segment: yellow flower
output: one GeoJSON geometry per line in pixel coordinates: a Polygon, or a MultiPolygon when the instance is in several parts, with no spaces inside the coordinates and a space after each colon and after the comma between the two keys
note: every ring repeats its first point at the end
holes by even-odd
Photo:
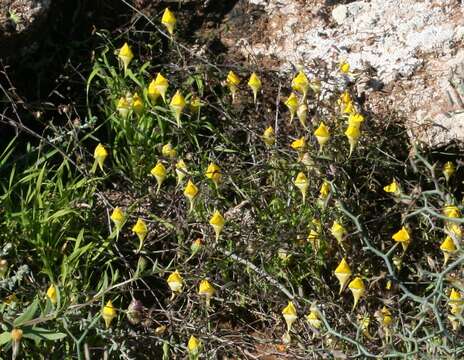
{"type": "Polygon", "coordinates": [[[23,332],[21,329],[15,328],[11,331],[10,335],[12,342],[18,344],[21,340],[23,336],[23,332]]]}
{"type": "Polygon", "coordinates": [[[201,238],[197,238],[199,239],[194,240],[190,248],[192,252],[192,255],[194,255],[200,250],[202,246],[202,242],[201,238]]]}
{"type": "Polygon", "coordinates": [[[125,118],[128,114],[130,109],[130,105],[126,98],[125,97],[121,97],[118,101],[116,107],[116,109],[121,117],[125,118]]]}
{"type": "Polygon", "coordinates": [[[457,249],[453,240],[450,236],[447,236],[441,244],[439,249],[443,252],[444,256],[444,265],[446,265],[451,255],[456,252],[457,249]]]}
{"type": "Polygon", "coordinates": [[[322,322],[319,318],[319,316],[316,310],[312,309],[308,315],[307,314],[306,318],[310,325],[311,326],[316,329],[320,329],[322,322]]]}
{"type": "Polygon", "coordinates": [[[181,293],[182,291],[183,283],[184,285],[183,279],[178,270],[176,270],[168,276],[167,281],[168,285],[170,288],[172,292],[172,298],[170,299],[173,299],[176,293],[181,293]]]}
{"type": "Polygon", "coordinates": [[[92,169],[92,172],[95,172],[97,163],[100,168],[102,172],[103,170],[103,166],[104,162],[108,155],[108,153],[104,146],[100,143],[95,147],[94,154],[95,163],[92,169]]]}
{"type": "Polygon", "coordinates": [[[397,180],[393,179],[392,183],[384,187],[383,190],[388,193],[392,193],[393,195],[398,197],[399,196],[401,195],[401,190],[399,184],[395,181],[397,180]]]}
{"type": "Polygon", "coordinates": [[[449,301],[450,310],[451,314],[456,316],[460,316],[463,310],[463,302],[462,297],[460,291],[456,291],[455,289],[452,289],[450,294],[449,301]]]}
{"type": "Polygon", "coordinates": [[[380,311],[381,315],[381,322],[382,326],[387,327],[388,327],[392,324],[393,320],[390,310],[384,306],[383,307],[380,311]]]}
{"type": "Polygon", "coordinates": [[[282,311],[283,316],[286,322],[287,328],[287,335],[291,330],[291,328],[293,324],[297,319],[297,312],[293,302],[289,301],[288,304],[282,311]]]}
{"type": "Polygon", "coordinates": [[[201,343],[196,337],[192,335],[189,339],[187,347],[189,352],[192,356],[198,356],[201,344],[201,343]]]}
{"type": "Polygon", "coordinates": [[[127,41],[119,50],[118,56],[123,64],[125,72],[127,69],[134,56],[134,55],[131,49],[127,43],[127,41]]]}
{"type": "Polygon", "coordinates": [[[106,325],[106,328],[109,328],[113,319],[117,316],[116,310],[113,305],[111,300],[109,300],[105,306],[103,308],[101,313],[106,325]]]}
{"type": "Polygon", "coordinates": [[[164,156],[172,159],[176,157],[177,153],[175,149],[174,149],[170,143],[166,144],[162,147],[162,155],[164,156]]]}
{"type": "Polygon", "coordinates": [[[363,296],[365,292],[365,288],[363,280],[359,277],[356,277],[356,278],[352,280],[348,286],[352,293],[354,300],[353,311],[356,306],[361,296],[362,297],[363,296]]]}
{"type": "Polygon", "coordinates": [[[180,118],[183,111],[186,105],[185,99],[182,95],[179,90],[177,90],[174,96],[171,100],[170,105],[171,110],[173,111],[176,119],[177,125],[180,129],[181,125],[180,118]]]}
{"type": "Polygon", "coordinates": [[[348,125],[351,126],[357,127],[359,128],[364,120],[364,116],[362,114],[356,113],[350,113],[349,116],[348,121],[348,125]]]}
{"type": "Polygon", "coordinates": [[[449,161],[444,164],[442,171],[444,175],[447,182],[450,180],[450,179],[454,174],[456,170],[454,163],[450,161],[449,161]]]}
{"type": "Polygon", "coordinates": [[[142,98],[136,93],[133,95],[132,104],[132,108],[137,115],[141,115],[142,114],[144,110],[144,106],[142,98]]]}
{"type": "Polygon", "coordinates": [[[314,251],[315,252],[317,252],[319,250],[320,246],[320,235],[317,230],[311,229],[309,234],[307,238],[308,242],[310,242],[314,251]]]}
{"type": "Polygon", "coordinates": [[[174,15],[169,9],[170,8],[166,8],[164,12],[162,17],[161,22],[167,29],[170,35],[172,36],[174,31],[175,26],[177,21],[174,15]]]}
{"type": "Polygon", "coordinates": [[[345,259],[346,258],[343,258],[335,270],[334,273],[338,280],[340,284],[340,289],[339,293],[341,294],[348,281],[351,276],[352,273],[350,268],[348,264],[345,259]]]}
{"type": "Polygon", "coordinates": [[[134,226],[133,225],[132,232],[134,232],[136,234],[139,239],[139,251],[140,251],[143,245],[144,240],[148,232],[148,229],[146,223],[140,218],[139,218],[134,226]]]}
{"type": "Polygon", "coordinates": [[[304,104],[300,104],[297,110],[297,116],[302,126],[306,129],[306,123],[308,112],[308,107],[304,104]]]}
{"type": "Polygon", "coordinates": [[[306,194],[307,190],[309,186],[309,182],[306,176],[303,172],[299,172],[295,180],[294,181],[295,186],[301,191],[302,195],[302,200],[303,204],[305,202],[306,194]]]}
{"type": "Polygon", "coordinates": [[[216,291],[214,287],[211,285],[209,281],[205,279],[200,282],[198,294],[205,297],[206,299],[206,303],[207,307],[209,307],[211,298],[213,297],[216,291]]]}
{"type": "Polygon", "coordinates": [[[450,222],[446,224],[445,228],[445,232],[451,236],[451,237],[457,241],[460,241],[462,238],[462,230],[460,225],[455,223],[450,222]]]}
{"type": "Polygon", "coordinates": [[[56,287],[52,284],[51,284],[48,289],[46,294],[47,296],[50,300],[52,304],[56,304],[57,302],[57,291],[56,287]]]}
{"type": "Polygon", "coordinates": [[[302,137],[298,139],[293,141],[290,146],[295,150],[299,151],[303,151],[304,150],[306,145],[305,143],[305,139],[306,138],[302,137]]]}
{"type": "Polygon", "coordinates": [[[274,145],[275,141],[275,135],[273,127],[269,126],[264,132],[262,136],[264,142],[267,146],[271,146],[274,145]]]}
{"type": "Polygon", "coordinates": [[[176,169],[175,169],[177,176],[177,184],[180,184],[183,180],[186,175],[187,175],[188,171],[187,167],[184,161],[185,160],[180,159],[176,164],[176,169]]]}
{"type": "Polygon", "coordinates": [[[110,217],[110,218],[114,223],[116,227],[117,232],[118,231],[121,229],[125,219],[125,217],[124,213],[121,208],[117,207],[115,207],[110,217]]]}
{"type": "Polygon", "coordinates": [[[151,170],[151,174],[156,178],[158,187],[157,186],[157,191],[159,191],[161,186],[165,179],[167,174],[166,168],[164,166],[159,160],[155,167],[151,170]]]}
{"type": "Polygon", "coordinates": [[[215,210],[215,211],[210,219],[209,223],[213,228],[215,232],[216,236],[216,241],[220,240],[219,239],[220,234],[224,226],[225,222],[224,218],[218,210],[215,210]]]}
{"type": "Polygon", "coordinates": [[[253,72],[250,77],[248,82],[248,86],[252,89],[254,97],[254,101],[256,104],[257,96],[257,95],[262,86],[261,80],[259,78],[256,74],[256,73],[253,72]]]}
{"type": "Polygon", "coordinates": [[[320,147],[320,151],[322,151],[324,145],[328,142],[330,138],[330,134],[329,130],[323,122],[321,122],[318,128],[314,131],[314,135],[315,135],[320,147]]]}
{"type": "Polygon", "coordinates": [[[339,67],[340,71],[345,74],[348,74],[350,70],[350,66],[348,62],[344,61],[342,62],[341,63],[339,67]]]}
{"type": "Polygon", "coordinates": [[[359,127],[351,125],[350,124],[345,132],[350,144],[350,150],[349,155],[350,157],[352,153],[355,148],[359,138],[361,134],[359,127]]]}
{"type": "Polygon", "coordinates": [[[330,183],[324,180],[324,181],[321,186],[320,191],[319,197],[322,199],[327,199],[330,193],[330,183]]]}
{"type": "Polygon", "coordinates": [[[409,245],[411,240],[410,235],[407,229],[403,226],[402,229],[395,233],[392,237],[393,240],[397,242],[401,243],[402,247],[405,252],[409,245]]]}
{"type": "Polygon", "coordinates": [[[342,112],[344,114],[350,114],[355,113],[355,109],[352,101],[349,101],[349,102],[341,104],[342,112]]]}
{"type": "Polygon", "coordinates": [[[345,105],[352,102],[351,96],[347,89],[340,95],[338,102],[341,106],[343,104],[345,105]]]}
{"type": "Polygon", "coordinates": [[[459,218],[461,215],[460,209],[456,206],[451,204],[446,204],[443,209],[443,213],[446,217],[453,218],[459,218]]]}
{"type": "Polygon", "coordinates": [[[190,98],[189,105],[190,109],[193,114],[198,113],[203,104],[201,100],[198,96],[194,95],[190,98]]]}
{"type": "Polygon", "coordinates": [[[194,200],[197,195],[199,191],[196,185],[190,180],[189,180],[184,190],[184,194],[187,198],[189,200],[190,204],[189,212],[191,212],[193,210],[194,204],[194,200]]]}
{"type": "Polygon", "coordinates": [[[155,102],[159,96],[160,94],[165,104],[166,102],[166,94],[169,84],[168,80],[160,73],[158,73],[155,79],[150,82],[148,89],[148,95],[153,102],[155,102]]]}
{"type": "Polygon", "coordinates": [[[290,124],[291,124],[298,108],[299,104],[299,102],[297,96],[293,93],[291,93],[289,97],[285,102],[285,104],[289,110],[290,112],[290,124]]]}
{"type": "Polygon", "coordinates": [[[217,165],[214,163],[210,163],[206,171],[205,175],[207,178],[212,180],[216,187],[218,187],[222,177],[221,170],[218,165],[217,165]]]}
{"type": "Polygon", "coordinates": [[[310,85],[308,79],[303,71],[300,71],[293,79],[291,85],[292,85],[292,89],[299,92],[303,94],[303,99],[305,99],[306,98],[309,86],[310,85]]]}
{"type": "Polygon", "coordinates": [[[226,79],[226,84],[228,87],[231,93],[232,97],[232,102],[235,102],[235,96],[238,89],[238,85],[240,84],[240,79],[233,71],[229,71],[229,72],[226,79]]]}
{"type": "Polygon", "coordinates": [[[347,233],[347,231],[339,222],[335,221],[334,221],[332,226],[331,229],[331,233],[336,239],[339,243],[341,246],[344,239],[344,238],[347,233]]]}

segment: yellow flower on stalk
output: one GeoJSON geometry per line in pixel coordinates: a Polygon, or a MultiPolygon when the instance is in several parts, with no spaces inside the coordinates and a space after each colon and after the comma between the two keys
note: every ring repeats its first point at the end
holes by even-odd
{"type": "Polygon", "coordinates": [[[306,317],[307,321],[309,322],[310,326],[316,329],[320,329],[322,324],[322,322],[319,317],[318,312],[314,309],[312,309],[308,315],[306,317]]]}
{"type": "Polygon", "coordinates": [[[193,95],[190,99],[189,103],[189,107],[192,114],[198,113],[203,105],[203,103],[199,97],[195,95],[193,95]]]}
{"type": "Polygon", "coordinates": [[[271,146],[274,145],[275,141],[275,135],[274,130],[272,126],[269,126],[264,132],[262,136],[264,142],[267,146],[271,146]]]}
{"type": "Polygon", "coordinates": [[[350,113],[348,119],[348,125],[351,126],[360,127],[364,120],[364,116],[361,114],[354,112],[356,113],[350,113]]]}
{"type": "Polygon", "coordinates": [[[462,229],[460,225],[455,223],[449,222],[445,227],[445,232],[451,236],[451,237],[457,241],[460,241],[462,238],[462,229]]]}
{"type": "Polygon", "coordinates": [[[164,12],[162,17],[161,22],[167,29],[170,35],[172,36],[174,31],[175,26],[177,21],[174,15],[169,9],[170,8],[166,8],[164,12]]]}
{"type": "Polygon", "coordinates": [[[105,306],[103,308],[101,314],[105,322],[106,328],[109,328],[113,320],[117,315],[115,307],[113,305],[111,300],[109,300],[105,306]]]}
{"type": "Polygon", "coordinates": [[[392,324],[393,320],[392,315],[389,309],[384,306],[383,307],[380,311],[381,319],[380,317],[380,322],[383,327],[388,327],[392,324]]]}
{"type": "Polygon", "coordinates": [[[352,274],[351,270],[348,264],[345,259],[346,258],[343,258],[335,270],[334,273],[338,280],[340,285],[340,289],[339,294],[341,294],[345,287],[348,281],[352,274]]]}
{"type": "Polygon", "coordinates": [[[250,77],[248,82],[248,86],[252,89],[254,97],[254,103],[256,103],[257,99],[257,95],[262,86],[262,84],[260,78],[253,72],[250,77]]]}
{"type": "Polygon", "coordinates": [[[410,235],[407,229],[403,226],[402,229],[395,233],[392,237],[393,240],[399,243],[401,243],[402,246],[404,251],[406,251],[409,245],[411,240],[410,235]]]}
{"type": "Polygon", "coordinates": [[[146,236],[148,233],[148,229],[146,223],[140,218],[139,217],[136,223],[132,228],[132,232],[136,234],[139,240],[139,246],[138,251],[140,251],[143,245],[144,240],[146,236]]]}
{"type": "Polygon", "coordinates": [[[289,97],[285,102],[285,104],[289,110],[290,112],[290,124],[291,124],[293,120],[297,110],[299,106],[299,102],[297,96],[292,92],[289,97]]]}
{"type": "Polygon", "coordinates": [[[340,95],[338,102],[341,105],[345,105],[352,102],[351,96],[347,89],[340,95]]]}
{"type": "Polygon", "coordinates": [[[239,77],[232,71],[229,71],[229,72],[226,79],[226,84],[228,87],[231,93],[232,97],[232,102],[235,102],[235,99],[236,93],[238,89],[238,85],[239,85],[241,81],[239,77]]]}
{"type": "Polygon", "coordinates": [[[175,297],[176,293],[181,293],[184,283],[183,279],[178,270],[176,270],[168,276],[167,281],[168,285],[172,291],[172,295],[171,300],[175,297]]]}
{"type": "Polygon", "coordinates": [[[298,106],[297,112],[297,116],[302,126],[306,129],[306,122],[308,114],[308,108],[306,104],[302,104],[298,106]]]}
{"type": "Polygon", "coordinates": [[[322,151],[325,144],[329,141],[330,137],[330,133],[329,130],[323,122],[321,122],[318,128],[314,131],[314,135],[315,135],[320,147],[320,151],[322,151]]]}
{"type": "Polygon", "coordinates": [[[162,155],[164,156],[172,159],[176,157],[177,153],[176,150],[172,147],[171,143],[167,143],[169,144],[165,144],[162,148],[162,155]]]}
{"type": "Polygon", "coordinates": [[[127,69],[134,56],[134,55],[131,49],[127,43],[127,42],[119,49],[118,56],[124,67],[124,70],[127,71],[127,69]]]}
{"type": "Polygon", "coordinates": [[[140,115],[143,113],[144,109],[144,104],[142,99],[136,92],[133,96],[132,101],[132,108],[134,112],[138,115],[140,115]]]}
{"type": "Polygon", "coordinates": [[[455,253],[457,249],[453,240],[450,236],[447,236],[441,244],[439,249],[443,252],[444,258],[444,266],[446,265],[451,255],[455,253]]]}
{"type": "Polygon", "coordinates": [[[289,301],[287,306],[282,310],[282,314],[286,322],[287,328],[287,333],[288,335],[291,330],[291,328],[293,324],[297,319],[297,312],[295,307],[292,301],[289,301]]]}
{"type": "Polygon", "coordinates": [[[166,169],[163,164],[159,161],[158,162],[155,167],[151,170],[151,174],[156,178],[157,182],[157,193],[160,189],[160,188],[166,177],[167,173],[166,169]]]}
{"type": "Polygon", "coordinates": [[[225,220],[221,214],[218,210],[215,210],[215,211],[210,219],[209,223],[213,228],[215,232],[216,237],[216,241],[220,240],[219,239],[220,234],[224,226],[225,222],[225,220]]]}
{"type": "Polygon", "coordinates": [[[449,305],[451,308],[462,307],[464,303],[463,304],[463,300],[460,291],[458,291],[453,288],[450,293],[449,301],[449,305]]]}
{"type": "Polygon", "coordinates": [[[294,181],[295,186],[301,191],[302,195],[302,200],[303,204],[304,204],[308,187],[309,187],[309,182],[306,176],[303,172],[299,172],[295,180],[294,181]]]}
{"type": "Polygon", "coordinates": [[[57,291],[56,287],[52,284],[51,284],[48,289],[46,294],[47,296],[50,300],[52,304],[56,304],[57,302],[57,291]]]}
{"type": "Polygon", "coordinates": [[[169,84],[168,80],[160,73],[158,73],[155,79],[150,82],[148,89],[148,95],[153,102],[155,102],[159,96],[160,94],[165,104],[166,102],[166,94],[169,84]]]}
{"type": "Polygon", "coordinates": [[[331,234],[335,237],[339,244],[343,247],[342,243],[346,234],[347,234],[347,230],[339,223],[340,222],[334,221],[332,226],[331,229],[331,234]]]}
{"type": "Polygon", "coordinates": [[[450,179],[454,174],[456,170],[454,163],[450,161],[449,161],[444,164],[442,171],[444,175],[447,182],[450,180],[450,179]]]}
{"type": "Polygon", "coordinates": [[[117,231],[118,231],[122,228],[125,218],[125,217],[124,213],[120,207],[115,207],[110,217],[110,218],[113,222],[115,225],[117,231]]]}
{"type": "Polygon", "coordinates": [[[393,194],[394,196],[399,197],[401,194],[401,190],[399,185],[396,181],[394,178],[391,184],[385,186],[383,189],[385,192],[393,194]]]}
{"type": "Polygon", "coordinates": [[[130,110],[130,105],[126,98],[125,97],[121,97],[118,101],[116,107],[116,109],[121,117],[125,119],[128,115],[130,110]]]}
{"type": "Polygon", "coordinates": [[[351,114],[356,112],[354,111],[356,111],[352,101],[349,101],[349,102],[341,104],[342,113],[345,114],[351,114]]]}
{"type": "Polygon", "coordinates": [[[96,147],[94,151],[94,156],[95,162],[91,170],[92,173],[94,173],[98,164],[99,167],[102,172],[103,170],[104,172],[103,167],[104,162],[108,155],[108,153],[104,146],[100,143],[96,146],[96,147]]]}
{"type": "Polygon", "coordinates": [[[190,180],[189,180],[184,190],[184,194],[187,198],[188,199],[190,204],[189,213],[193,210],[194,206],[194,200],[197,195],[199,191],[196,185],[190,180]]]}
{"type": "Polygon", "coordinates": [[[214,163],[210,163],[206,171],[205,175],[207,178],[212,180],[216,187],[217,188],[221,180],[222,176],[220,167],[214,163]]]}
{"type": "Polygon", "coordinates": [[[291,85],[293,90],[297,91],[303,94],[303,99],[306,99],[308,90],[310,84],[308,79],[304,72],[300,71],[293,79],[291,85]]]}
{"type": "Polygon", "coordinates": [[[350,70],[350,64],[348,62],[344,61],[342,61],[339,66],[340,71],[345,74],[348,74],[350,70]]]}
{"type": "Polygon", "coordinates": [[[180,184],[188,173],[188,171],[186,163],[185,164],[184,160],[180,159],[176,164],[175,169],[177,176],[177,184],[180,184]]]}
{"type": "Polygon", "coordinates": [[[188,349],[189,354],[194,357],[196,357],[199,353],[201,343],[196,337],[192,335],[189,339],[187,347],[188,349]]]}
{"type": "Polygon", "coordinates": [[[293,149],[298,151],[302,151],[304,150],[306,145],[304,136],[303,138],[302,136],[301,138],[294,140],[290,145],[293,149]]]}
{"type": "Polygon", "coordinates": [[[345,132],[345,134],[349,140],[350,148],[349,155],[350,157],[355,148],[359,138],[361,134],[359,127],[351,125],[350,124],[345,132]]]}
{"type": "Polygon", "coordinates": [[[205,297],[206,301],[206,306],[209,307],[211,298],[213,297],[216,291],[214,287],[212,286],[208,280],[205,279],[200,282],[198,294],[205,297]]]}
{"type": "Polygon", "coordinates": [[[177,124],[177,125],[180,129],[181,125],[180,118],[183,111],[186,105],[186,103],[185,99],[178,89],[174,96],[171,100],[170,105],[170,107],[173,112],[174,113],[177,124]]]}
{"type": "Polygon", "coordinates": [[[354,299],[353,310],[354,310],[360,298],[364,295],[365,291],[365,286],[363,281],[360,277],[356,277],[356,278],[352,280],[348,286],[348,287],[351,291],[354,299]]]}

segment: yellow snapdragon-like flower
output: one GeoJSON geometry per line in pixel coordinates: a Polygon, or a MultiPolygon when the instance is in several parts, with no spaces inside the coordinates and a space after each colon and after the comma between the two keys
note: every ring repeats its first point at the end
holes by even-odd
{"type": "Polygon", "coordinates": [[[349,74],[350,68],[350,64],[346,61],[342,61],[339,66],[340,71],[345,74],[349,74]]]}
{"type": "Polygon", "coordinates": [[[144,219],[139,218],[136,223],[132,228],[132,232],[136,234],[139,240],[139,246],[138,250],[140,251],[143,245],[144,240],[146,236],[148,233],[148,229],[146,223],[142,220],[144,219]]]}
{"type": "Polygon", "coordinates": [[[456,170],[454,163],[450,161],[449,161],[444,164],[442,171],[444,175],[447,182],[450,180],[450,179],[454,174],[456,170]]]}
{"type": "Polygon", "coordinates": [[[397,197],[401,195],[401,190],[400,186],[396,181],[394,178],[391,184],[385,186],[383,189],[385,192],[390,193],[397,197]]]}
{"type": "Polygon", "coordinates": [[[293,120],[299,106],[299,102],[297,96],[293,93],[291,93],[291,94],[287,100],[285,101],[285,105],[286,105],[290,112],[290,124],[291,124],[293,120]]]}
{"type": "Polygon", "coordinates": [[[126,118],[128,116],[131,106],[126,97],[121,97],[118,101],[116,106],[116,110],[117,110],[119,114],[122,118],[126,118]]]}
{"type": "Polygon", "coordinates": [[[262,138],[264,142],[267,146],[271,146],[274,145],[275,141],[275,135],[274,130],[272,126],[269,126],[264,132],[262,136],[262,138]]]}
{"type": "Polygon", "coordinates": [[[297,109],[297,116],[303,128],[307,129],[307,123],[306,125],[308,113],[308,108],[306,104],[300,104],[297,109]]]}
{"type": "Polygon", "coordinates": [[[156,178],[157,182],[157,192],[159,191],[161,186],[165,179],[167,175],[167,172],[165,167],[159,160],[156,166],[149,172],[156,178]]]}
{"type": "Polygon", "coordinates": [[[161,22],[167,29],[170,35],[172,36],[174,31],[175,26],[177,21],[174,15],[170,10],[169,8],[166,8],[164,12],[162,17],[161,22]]]}
{"type": "Polygon", "coordinates": [[[99,143],[96,147],[94,151],[94,156],[95,162],[92,168],[91,172],[95,172],[97,163],[101,171],[105,171],[103,169],[104,162],[108,155],[108,153],[106,149],[103,145],[99,143]]]}
{"type": "Polygon", "coordinates": [[[292,85],[292,89],[299,92],[303,94],[303,99],[306,99],[308,90],[310,85],[309,81],[307,77],[303,71],[300,71],[293,79],[291,85],[292,85]]]}
{"type": "Polygon", "coordinates": [[[407,229],[403,225],[402,229],[395,233],[392,237],[393,240],[401,244],[405,252],[410,243],[411,239],[410,235],[407,229]]]}
{"type": "Polygon", "coordinates": [[[225,220],[221,214],[218,210],[215,210],[215,211],[210,219],[209,223],[213,228],[215,232],[216,237],[216,241],[220,240],[219,239],[220,233],[221,233],[225,223],[225,220]]]}
{"type": "Polygon", "coordinates": [[[172,147],[171,143],[169,143],[162,146],[162,155],[168,158],[172,159],[176,157],[177,153],[177,151],[172,147]]]}
{"type": "Polygon", "coordinates": [[[302,195],[302,200],[303,204],[304,204],[308,187],[309,187],[309,183],[308,179],[304,173],[303,172],[299,172],[294,182],[295,186],[301,191],[302,195]]]}
{"type": "Polygon", "coordinates": [[[115,225],[117,231],[119,231],[122,227],[125,220],[125,216],[124,213],[121,208],[117,207],[115,207],[110,217],[110,218],[113,222],[115,225]]]}
{"type": "Polygon", "coordinates": [[[168,276],[167,280],[166,280],[172,292],[172,299],[175,297],[176,293],[181,293],[184,283],[183,279],[178,270],[176,270],[168,276]]]}
{"type": "Polygon", "coordinates": [[[348,286],[348,287],[351,291],[354,299],[353,309],[355,308],[359,300],[365,293],[365,286],[363,281],[360,277],[356,277],[356,278],[352,280],[348,286]]]}
{"type": "Polygon", "coordinates": [[[343,246],[342,243],[347,233],[347,230],[343,227],[344,226],[337,221],[334,221],[332,226],[331,229],[331,234],[334,236],[341,246],[343,246]]]}
{"type": "Polygon", "coordinates": [[[212,180],[216,187],[217,188],[218,187],[222,177],[222,175],[220,167],[214,163],[210,163],[205,173],[205,175],[207,178],[212,180]]]}
{"type": "Polygon", "coordinates": [[[177,184],[180,184],[188,173],[187,165],[186,164],[183,159],[180,159],[176,164],[175,169],[177,176],[177,184]]]}
{"type": "Polygon", "coordinates": [[[343,258],[335,270],[334,273],[338,280],[340,285],[340,289],[339,293],[341,294],[347,283],[352,274],[351,270],[348,264],[345,259],[346,258],[343,258]]]}
{"type": "Polygon", "coordinates": [[[57,294],[57,290],[55,286],[56,285],[51,284],[48,289],[46,294],[48,298],[51,302],[52,304],[56,304],[58,299],[57,294]]]}
{"type": "Polygon", "coordinates": [[[326,125],[322,122],[321,122],[319,126],[314,132],[314,134],[318,142],[320,147],[321,152],[324,146],[330,139],[330,134],[329,130],[326,125]]]}
{"type": "Polygon", "coordinates": [[[193,210],[194,206],[194,201],[199,191],[196,185],[190,180],[189,180],[184,190],[184,194],[187,198],[189,201],[190,205],[189,212],[191,212],[193,210]]]}
{"type": "Polygon", "coordinates": [[[238,89],[238,85],[239,85],[241,81],[239,77],[233,71],[229,71],[229,72],[226,79],[226,84],[228,87],[231,93],[232,97],[232,102],[235,102],[236,94],[236,93],[238,89]]]}
{"type": "Polygon", "coordinates": [[[447,236],[441,244],[439,249],[443,252],[444,258],[444,265],[446,265],[451,255],[453,255],[457,250],[457,249],[453,240],[450,236],[447,236]]]}
{"type": "Polygon", "coordinates": [[[189,354],[194,357],[198,356],[199,354],[201,343],[196,337],[192,335],[189,339],[187,346],[189,354]]]}
{"type": "Polygon", "coordinates": [[[156,77],[149,85],[148,91],[148,95],[153,102],[155,102],[160,94],[165,104],[166,102],[166,93],[169,86],[169,81],[160,73],[158,73],[156,77]]]}
{"type": "Polygon", "coordinates": [[[358,126],[349,125],[346,131],[345,130],[345,134],[349,141],[350,147],[349,156],[351,156],[358,142],[358,140],[361,134],[360,130],[358,126]]]}
{"type": "Polygon", "coordinates": [[[200,282],[198,294],[205,297],[207,307],[209,307],[211,298],[213,297],[216,291],[212,284],[207,280],[205,279],[200,282]]]}
{"type": "Polygon", "coordinates": [[[132,108],[134,112],[138,115],[140,115],[143,113],[144,109],[144,104],[142,98],[136,93],[135,93],[132,98],[132,108]]]}
{"type": "Polygon", "coordinates": [[[105,306],[103,308],[101,313],[102,315],[102,317],[105,322],[106,328],[109,328],[113,320],[117,315],[115,307],[113,305],[111,300],[109,300],[105,306]]]}
{"type": "Polygon", "coordinates": [[[127,42],[119,49],[118,56],[124,67],[124,70],[127,71],[127,69],[134,56],[134,55],[131,49],[127,43],[127,42]]]}
{"type": "Polygon", "coordinates": [[[257,95],[262,86],[262,84],[260,78],[253,72],[250,77],[248,82],[248,86],[252,89],[254,97],[254,103],[256,103],[257,99],[257,95]]]}
{"type": "Polygon", "coordinates": [[[292,301],[290,301],[286,307],[282,310],[282,314],[286,322],[287,328],[287,335],[291,330],[291,328],[293,324],[297,319],[298,318],[296,309],[292,301]]]}
{"type": "Polygon", "coordinates": [[[289,145],[294,149],[300,152],[304,150],[306,146],[305,138],[303,137],[300,138],[295,140],[289,145]]]}
{"type": "Polygon", "coordinates": [[[175,116],[176,121],[179,128],[181,127],[181,124],[180,119],[183,111],[186,105],[186,103],[185,99],[178,89],[173,98],[172,98],[170,103],[170,107],[173,112],[175,116]]]}

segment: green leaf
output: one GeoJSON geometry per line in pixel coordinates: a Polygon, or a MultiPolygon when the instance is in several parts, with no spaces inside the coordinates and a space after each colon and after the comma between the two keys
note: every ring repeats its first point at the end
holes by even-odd
{"type": "Polygon", "coordinates": [[[4,333],[0,334],[0,346],[1,346],[11,341],[11,334],[8,330],[7,332],[2,332],[4,333]]]}
{"type": "Polygon", "coordinates": [[[13,323],[15,327],[19,327],[22,324],[34,318],[35,315],[38,309],[38,307],[39,303],[37,297],[31,304],[25,311],[25,312],[16,319],[15,318],[14,323],[13,323]]]}
{"type": "Polygon", "coordinates": [[[45,340],[54,341],[62,339],[68,336],[67,335],[67,334],[46,329],[38,327],[35,327],[23,332],[23,337],[31,339],[35,341],[45,340]]]}

